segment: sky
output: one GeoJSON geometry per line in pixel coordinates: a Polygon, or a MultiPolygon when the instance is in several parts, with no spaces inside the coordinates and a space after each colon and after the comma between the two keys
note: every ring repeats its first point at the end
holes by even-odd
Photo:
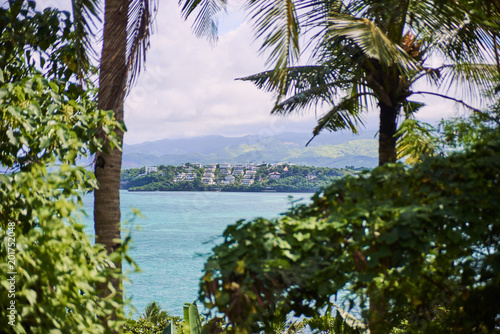
{"type": "MultiPolygon", "coordinates": [[[[227,14],[222,15],[219,21],[219,41],[213,45],[206,39],[195,37],[192,31],[192,21],[183,21],[176,0],[159,0],[159,6],[154,33],[151,38],[151,47],[147,53],[146,67],[125,103],[125,123],[128,130],[124,140],[127,145],[167,138],[182,138],[209,135],[240,136],[250,134],[259,135],[265,137],[285,132],[311,132],[321,114],[321,110],[306,111],[292,117],[283,117],[269,115],[274,102],[272,93],[260,91],[249,82],[242,82],[234,79],[261,72],[267,69],[265,62],[266,56],[259,53],[260,41],[255,41],[254,32],[245,12],[241,10],[243,1],[239,0],[230,1],[227,14]]],[[[452,103],[435,98],[422,100],[430,105],[419,112],[418,118],[427,122],[434,123],[443,117],[455,115],[457,110],[452,103]]],[[[69,9],[70,0],[38,0],[39,8],[50,6],[69,9]]],[[[365,113],[364,121],[369,131],[374,131],[378,125],[378,116],[375,110],[365,113]]],[[[96,41],[96,48],[100,48],[100,41],[96,41]]],[[[345,136],[353,136],[347,132],[345,136]]]]}

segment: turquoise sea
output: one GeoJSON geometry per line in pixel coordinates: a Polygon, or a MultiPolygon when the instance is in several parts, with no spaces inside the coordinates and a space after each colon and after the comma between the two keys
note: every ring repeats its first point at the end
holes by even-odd
{"type": "MultiPolygon", "coordinates": [[[[138,314],[142,313],[146,304],[152,301],[158,302],[172,315],[181,315],[183,303],[192,302],[197,298],[198,286],[205,260],[213,247],[222,240],[221,235],[226,227],[240,219],[250,219],[258,217],[272,218],[287,210],[291,206],[289,196],[293,196],[293,200],[308,201],[312,194],[304,193],[240,193],[218,192],[135,192],[121,191],[121,200],[122,220],[132,220],[122,226],[130,231],[133,241],[131,255],[143,272],[129,274],[131,284],[126,285],[126,296],[132,300],[132,304],[138,314]],[[139,209],[144,218],[134,217],[130,208],[139,209]]],[[[90,235],[94,235],[93,224],[93,195],[85,195],[84,200],[85,209],[88,214],[86,219],[87,231],[90,235]]]]}

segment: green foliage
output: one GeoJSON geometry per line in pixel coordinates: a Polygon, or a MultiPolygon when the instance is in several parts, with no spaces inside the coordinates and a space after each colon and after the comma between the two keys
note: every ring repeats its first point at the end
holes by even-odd
{"type": "Polygon", "coordinates": [[[127,319],[127,323],[123,327],[125,334],[152,334],[177,333],[176,328],[181,326],[181,319],[178,317],[170,316],[166,311],[162,310],[160,305],[155,302],[153,302],[146,305],[144,313],[140,316],[138,320],[131,319],[127,319]]]}
{"type": "Polygon", "coordinates": [[[378,325],[382,332],[429,333],[490,333],[498,329],[500,309],[500,193],[500,142],[497,129],[489,128],[496,135],[483,138],[463,152],[452,153],[448,156],[430,157],[410,168],[401,164],[390,164],[359,175],[339,180],[314,196],[312,205],[294,207],[283,219],[240,221],[225,230],[223,243],[214,248],[214,253],[207,263],[201,285],[200,296],[206,307],[223,313],[231,324],[243,331],[271,330],[273,322],[285,320],[286,315],[293,311],[298,316],[315,317],[336,298],[336,303],[350,314],[357,314],[358,321],[366,323],[373,314],[368,296],[376,300],[381,321],[378,325]]]}
{"type": "Polygon", "coordinates": [[[422,157],[436,155],[438,140],[436,130],[429,124],[420,122],[413,119],[405,119],[399,127],[396,136],[398,137],[396,149],[398,153],[398,159],[406,158],[405,163],[410,164],[414,164],[421,161],[422,157]]]}
{"type": "MultiPolygon", "coordinates": [[[[333,181],[345,175],[353,175],[365,169],[351,167],[339,168],[335,168],[304,166],[283,164],[273,167],[265,165],[260,167],[255,176],[255,182],[249,186],[241,184],[242,176],[233,175],[237,178],[234,184],[223,184],[224,176],[217,169],[215,179],[216,185],[221,191],[242,192],[279,191],[277,192],[314,192],[328,185],[333,181]],[[274,172],[280,172],[280,180],[269,179],[269,175],[274,172]],[[308,179],[308,175],[315,176],[308,179]]],[[[129,169],[122,172],[122,188],[134,191],[204,191],[213,189],[215,186],[209,186],[201,183],[201,179],[202,173],[197,170],[193,172],[196,176],[194,181],[190,182],[184,181],[175,182],[175,176],[180,173],[186,171],[183,167],[169,166],[159,166],[159,172],[141,176],[139,172],[144,169],[129,169]]]]}
{"type": "Polygon", "coordinates": [[[191,304],[186,303],[183,309],[184,317],[183,334],[202,334],[202,327],[201,320],[196,303],[195,302],[191,304]]]}
{"type": "Polygon", "coordinates": [[[95,285],[106,281],[106,277],[123,278],[121,272],[115,268],[114,262],[131,259],[127,256],[128,239],[109,257],[103,247],[91,245],[77,218],[83,193],[95,189],[96,183],[93,174],[82,167],[75,166],[79,157],[91,155],[104,146],[96,139],[98,128],[108,133],[112,145],[119,145],[113,130],[118,125],[111,113],[95,110],[95,94],[90,82],[86,82],[87,90],[82,89],[82,81],[77,83],[79,71],[86,69],[78,67],[75,36],[69,14],[51,8],[42,13],[34,11],[34,2],[11,1],[0,9],[0,163],[5,170],[0,175],[0,258],[1,290],[10,292],[0,294],[0,325],[4,333],[106,333],[120,328],[124,319],[122,307],[113,301],[113,293],[105,299],[95,294],[95,285]],[[41,74],[33,58],[38,59],[45,74],[41,74]],[[111,320],[111,313],[115,308],[117,317],[111,320]]]}

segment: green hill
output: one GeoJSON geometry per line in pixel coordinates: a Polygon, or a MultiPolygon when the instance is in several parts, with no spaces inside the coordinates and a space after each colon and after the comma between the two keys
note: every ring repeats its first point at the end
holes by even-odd
{"type": "Polygon", "coordinates": [[[377,165],[378,147],[377,140],[373,139],[348,136],[332,138],[333,144],[327,144],[327,140],[323,139],[306,147],[305,145],[310,138],[309,134],[298,134],[289,133],[262,139],[257,136],[233,137],[210,136],[179,140],[165,140],[134,145],[126,145],[124,149],[123,164],[124,168],[135,168],[150,165],[178,165],[188,162],[193,163],[198,162],[203,164],[228,162],[232,164],[253,162],[258,163],[290,163],[301,165],[338,168],[347,166],[364,167],[373,167],[377,165]]]}

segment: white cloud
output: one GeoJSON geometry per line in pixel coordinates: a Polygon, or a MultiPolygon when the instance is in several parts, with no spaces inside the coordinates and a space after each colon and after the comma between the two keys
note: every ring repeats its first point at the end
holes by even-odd
{"type": "MultiPolygon", "coordinates": [[[[207,40],[194,37],[191,26],[193,21],[183,22],[176,1],[161,0],[156,22],[157,29],[151,39],[151,48],[148,53],[146,67],[126,101],[125,119],[128,130],[125,136],[125,142],[131,144],[165,138],[174,138],[218,134],[234,136],[248,134],[268,135],[288,131],[311,132],[315,124],[315,112],[311,111],[285,120],[269,114],[273,103],[272,94],[261,91],[248,82],[235,81],[235,79],[266,70],[265,57],[258,54],[259,43],[254,41],[254,33],[250,24],[243,19],[247,16],[240,10],[242,1],[231,2],[227,15],[221,15],[218,43],[212,47],[207,40]]],[[[432,123],[443,117],[455,114],[454,104],[437,98],[417,97],[430,105],[418,113],[419,119],[432,123]]],[[[47,5],[68,9],[69,1],[57,0],[44,0],[37,2],[41,8],[47,5]]],[[[368,129],[377,128],[378,116],[376,112],[369,112],[365,118],[368,129]]]]}

